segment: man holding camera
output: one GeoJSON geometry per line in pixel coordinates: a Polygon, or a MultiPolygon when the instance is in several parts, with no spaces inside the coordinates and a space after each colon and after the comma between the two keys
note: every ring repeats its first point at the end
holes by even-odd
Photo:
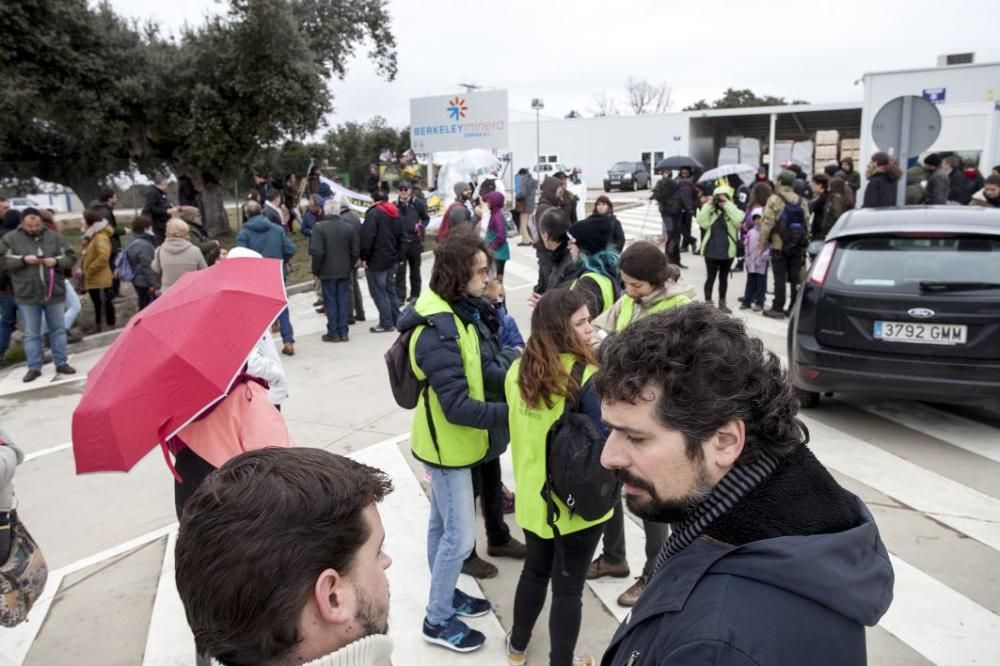
{"type": "Polygon", "coordinates": [[[697,223],[704,233],[701,252],[705,259],[707,274],[704,290],[706,302],[711,303],[714,284],[717,275],[719,282],[719,292],[718,308],[723,312],[730,313],[726,300],[729,276],[733,261],[737,254],[737,247],[743,215],[737,206],[730,199],[730,189],[725,184],[715,188],[712,199],[699,210],[697,217],[697,223]]]}

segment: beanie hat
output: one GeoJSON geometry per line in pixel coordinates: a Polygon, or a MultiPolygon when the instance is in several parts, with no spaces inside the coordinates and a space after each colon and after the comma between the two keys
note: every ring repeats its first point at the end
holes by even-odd
{"type": "Polygon", "coordinates": [[[591,255],[596,254],[607,249],[611,243],[613,230],[610,217],[604,216],[594,216],[575,223],[570,226],[568,231],[571,241],[575,243],[581,251],[591,255]]]}
{"type": "Polygon", "coordinates": [[[778,177],[778,183],[781,185],[790,186],[794,185],[796,177],[794,172],[787,170],[782,170],[778,177]]]}
{"type": "Polygon", "coordinates": [[[469,188],[468,183],[463,182],[459,182],[454,185],[454,192],[457,200],[461,200],[463,195],[464,191],[469,188]]]}
{"type": "Polygon", "coordinates": [[[33,215],[36,216],[41,217],[41,213],[37,208],[31,207],[27,207],[20,211],[22,221],[25,217],[33,215]]]}
{"type": "Polygon", "coordinates": [[[940,167],[942,163],[942,158],[936,153],[931,153],[924,158],[923,161],[924,164],[936,168],[940,167]]]}

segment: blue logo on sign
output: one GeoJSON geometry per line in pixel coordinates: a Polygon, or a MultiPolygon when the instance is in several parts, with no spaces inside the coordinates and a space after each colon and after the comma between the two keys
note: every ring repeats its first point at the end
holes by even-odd
{"type": "Polygon", "coordinates": [[[933,88],[931,89],[923,89],[922,93],[922,97],[935,104],[943,103],[946,98],[946,88],[933,88]]]}

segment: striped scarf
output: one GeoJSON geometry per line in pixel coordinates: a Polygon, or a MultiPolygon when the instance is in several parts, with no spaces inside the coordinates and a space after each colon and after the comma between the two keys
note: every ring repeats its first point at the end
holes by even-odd
{"type": "Polygon", "coordinates": [[[658,555],[649,578],[651,579],[662,566],[673,556],[687,547],[711,525],[713,521],[730,510],[739,502],[770,477],[778,465],[778,460],[768,452],[761,450],[755,462],[734,466],[712,490],[708,497],[671,530],[671,534],[658,555]]]}

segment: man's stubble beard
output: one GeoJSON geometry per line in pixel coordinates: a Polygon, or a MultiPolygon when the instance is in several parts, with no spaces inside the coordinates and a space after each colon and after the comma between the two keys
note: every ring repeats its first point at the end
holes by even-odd
{"type": "Polygon", "coordinates": [[[373,635],[388,634],[389,594],[387,597],[383,608],[361,589],[356,589],[359,602],[359,607],[355,618],[361,628],[361,638],[373,635]]]}
{"type": "Polygon", "coordinates": [[[634,495],[626,495],[626,505],[632,513],[646,521],[672,524],[681,522],[710,495],[713,487],[708,478],[707,470],[703,462],[699,465],[694,491],[682,497],[666,499],[660,498],[651,484],[642,479],[636,477],[624,470],[615,470],[614,474],[618,480],[642,489],[650,496],[647,500],[634,495]]]}

